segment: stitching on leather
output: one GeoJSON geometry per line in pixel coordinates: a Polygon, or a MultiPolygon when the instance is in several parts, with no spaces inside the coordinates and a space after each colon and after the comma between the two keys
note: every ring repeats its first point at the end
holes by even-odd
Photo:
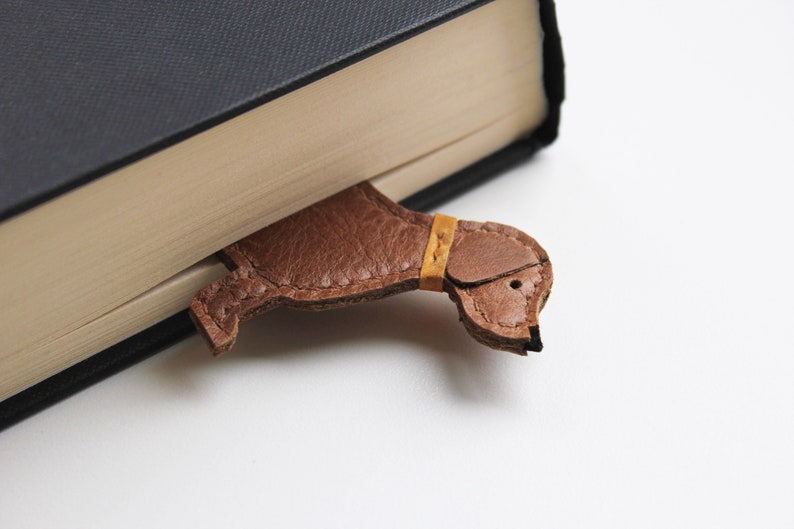
{"type": "MultiPolygon", "coordinates": [[[[374,196],[364,192],[363,188],[356,186],[354,189],[363,195],[366,200],[382,211],[390,215],[393,213],[387,206],[380,201],[376,195],[374,196]]],[[[405,213],[407,210],[401,206],[397,205],[398,212],[397,217],[404,222],[419,227],[424,227],[424,224],[418,222],[414,222],[409,219],[405,213]]]]}
{"type": "MultiPolygon", "coordinates": [[[[260,277],[280,287],[288,286],[294,290],[311,291],[319,291],[337,288],[344,288],[339,286],[317,287],[296,287],[292,285],[280,285],[263,275],[253,262],[251,257],[236,242],[232,246],[247,260],[251,268],[257,272],[260,277]]],[[[495,228],[487,229],[482,226],[473,230],[459,227],[465,233],[484,232],[504,236],[517,242],[524,247],[535,252],[531,245],[514,236],[499,231],[495,228]]],[[[393,212],[375,196],[365,192],[362,187],[357,186],[353,188],[357,193],[362,195],[365,200],[387,215],[393,215],[393,212]]],[[[426,227],[423,223],[412,221],[408,216],[405,209],[398,205],[397,218],[407,224],[419,227],[426,227]]],[[[372,279],[385,279],[406,272],[408,267],[400,271],[375,278],[371,277],[344,286],[356,286],[372,279]]]]}
{"type": "MultiPolygon", "coordinates": [[[[381,281],[387,280],[405,273],[408,269],[407,267],[399,271],[384,275],[367,278],[342,286],[337,285],[324,287],[299,287],[292,285],[282,285],[277,283],[264,275],[260,269],[255,265],[252,259],[238,243],[233,243],[235,250],[247,260],[249,265],[247,271],[249,280],[255,280],[251,276],[252,271],[258,278],[272,284],[276,288],[288,288],[295,292],[314,292],[358,286],[374,280],[381,281]]],[[[387,215],[394,216],[401,221],[407,224],[419,227],[425,227],[424,223],[412,220],[409,211],[398,205],[394,212],[379,200],[379,196],[366,192],[364,187],[357,186],[352,188],[368,202],[387,215]]],[[[524,247],[534,252],[532,246],[515,236],[498,231],[497,226],[490,228],[482,226],[476,229],[468,229],[459,225],[458,228],[465,233],[472,233],[480,231],[486,233],[493,233],[504,236],[517,242],[524,247]]],[[[513,328],[518,327],[493,322],[487,318],[483,312],[477,307],[476,301],[473,301],[475,309],[482,317],[488,323],[502,327],[513,328]]],[[[210,315],[205,302],[201,304],[209,318],[222,331],[220,322],[210,315]]],[[[242,298],[236,299],[238,305],[251,298],[252,294],[248,291],[242,298]]],[[[223,313],[223,319],[228,315],[228,309],[224,306],[223,313]]],[[[467,294],[474,300],[469,291],[471,289],[466,289],[467,294]]]]}
{"type": "Polygon", "coordinates": [[[482,226],[476,229],[471,229],[461,228],[459,223],[458,226],[460,230],[468,234],[477,232],[490,233],[506,237],[515,241],[538,257],[538,263],[530,263],[522,266],[479,281],[471,281],[467,282],[455,280],[450,276],[449,280],[459,286],[469,285],[473,288],[488,283],[524,270],[531,267],[537,266],[541,266],[546,263],[549,259],[542,259],[535,248],[530,244],[517,237],[498,231],[498,225],[488,229],[482,226]]]}
{"type": "MultiPolygon", "coordinates": [[[[517,324],[513,324],[511,325],[493,321],[487,317],[483,310],[479,308],[475,297],[470,293],[470,289],[466,289],[466,293],[472,301],[475,310],[482,318],[484,320],[488,323],[503,328],[515,329],[520,326],[517,324]]],[[[528,304],[525,299],[524,307],[528,304]]]]}
{"type": "MultiPolygon", "coordinates": [[[[218,329],[223,332],[223,329],[219,320],[210,315],[208,308],[208,301],[200,304],[205,313],[218,329]]],[[[252,281],[257,280],[251,276],[254,272],[259,278],[266,279],[259,271],[253,268],[245,268],[247,278],[252,281]]],[[[235,298],[236,304],[239,305],[244,301],[252,297],[251,291],[247,291],[243,297],[239,298],[235,298]]],[[[229,312],[229,308],[225,306],[221,309],[223,313],[221,319],[225,320],[229,312]]],[[[219,282],[229,278],[231,274],[219,280],[219,282]]],[[[246,255],[246,259],[250,260],[246,255]]],[[[217,293],[217,288],[216,291],[213,295],[217,293]]],[[[236,271],[231,273],[238,272],[236,271]]]]}
{"type": "MultiPolygon", "coordinates": [[[[504,324],[493,321],[487,317],[483,310],[479,308],[476,300],[476,296],[472,295],[469,288],[465,289],[466,294],[472,301],[475,311],[489,324],[504,328],[514,329],[519,327],[519,324],[504,324]]],[[[541,277],[541,282],[546,279],[542,263],[539,270],[539,274],[541,277]]],[[[528,306],[528,301],[525,299],[524,307],[528,306]]],[[[536,287],[540,282],[533,285],[536,287]]]]}
{"type": "MultiPolygon", "coordinates": [[[[358,286],[370,281],[379,281],[388,280],[395,276],[399,276],[406,273],[407,269],[382,276],[373,277],[343,286],[315,287],[298,287],[280,284],[269,279],[256,269],[246,269],[250,272],[256,273],[258,277],[272,284],[274,289],[287,288],[293,291],[313,292],[334,289],[342,289],[349,286],[358,286]]],[[[222,331],[221,322],[210,315],[207,306],[207,302],[202,302],[201,305],[207,315],[214,324],[222,331]]],[[[246,292],[244,296],[239,298],[235,298],[236,305],[239,305],[254,296],[251,292],[246,292]]],[[[223,319],[228,315],[228,310],[225,306],[223,309],[223,319]]],[[[256,295],[265,298],[265,294],[258,294],[256,295]]]]}
{"type": "MultiPolygon", "coordinates": [[[[379,280],[389,278],[406,272],[410,268],[406,267],[396,272],[381,276],[376,276],[364,279],[342,286],[312,287],[299,287],[292,285],[281,285],[263,275],[260,269],[254,263],[251,257],[236,242],[232,246],[247,260],[251,268],[256,271],[261,278],[279,287],[287,287],[297,291],[319,291],[342,288],[353,286],[357,286],[374,279],[379,280]]],[[[389,216],[394,213],[388,209],[385,204],[381,203],[376,197],[368,194],[360,187],[355,187],[354,190],[364,196],[364,199],[389,216]]],[[[406,217],[405,211],[400,205],[399,208],[397,218],[407,224],[419,227],[426,227],[423,223],[413,221],[406,217]]]]}
{"type": "MultiPolygon", "coordinates": [[[[282,285],[265,276],[260,269],[256,266],[251,257],[237,242],[233,246],[236,251],[245,258],[249,265],[246,269],[250,280],[254,280],[251,276],[252,271],[258,278],[272,284],[276,288],[288,288],[295,292],[313,292],[359,286],[371,281],[387,281],[393,277],[402,275],[408,271],[409,266],[390,274],[362,279],[344,286],[336,285],[324,287],[300,287],[292,285],[282,285]]],[[[368,193],[361,187],[354,187],[355,192],[359,193],[363,198],[377,209],[389,216],[392,216],[407,224],[419,227],[425,227],[423,223],[410,219],[406,210],[399,206],[395,208],[396,212],[392,211],[374,195],[368,193]]],[[[235,300],[238,306],[253,296],[249,291],[244,296],[235,300]]],[[[206,308],[206,303],[202,303],[208,316],[219,329],[221,328],[220,322],[211,316],[206,308]]],[[[227,317],[228,311],[224,306],[223,319],[227,317]]]]}
{"type": "Polygon", "coordinates": [[[466,233],[474,233],[476,232],[491,233],[509,238],[517,242],[524,247],[534,252],[534,248],[529,244],[517,237],[500,231],[495,227],[490,229],[486,229],[486,228],[482,226],[476,229],[469,229],[461,228],[466,233]]]}

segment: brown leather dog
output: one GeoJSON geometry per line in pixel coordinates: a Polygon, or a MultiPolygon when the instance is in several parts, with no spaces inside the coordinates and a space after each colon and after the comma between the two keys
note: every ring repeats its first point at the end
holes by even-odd
{"type": "MultiPolygon", "coordinates": [[[[419,288],[420,271],[433,220],[433,216],[408,210],[391,201],[366,182],[348,189],[265,228],[223,249],[219,254],[232,273],[198,291],[191,305],[191,316],[215,355],[229,351],[235,341],[239,323],[279,305],[304,310],[322,310],[381,298],[419,288]]],[[[443,289],[457,305],[461,320],[470,334],[486,346],[525,355],[527,351],[542,350],[537,317],[549,294],[552,282],[552,269],[546,253],[533,238],[514,228],[500,224],[459,221],[455,230],[443,280],[443,289]]]]}

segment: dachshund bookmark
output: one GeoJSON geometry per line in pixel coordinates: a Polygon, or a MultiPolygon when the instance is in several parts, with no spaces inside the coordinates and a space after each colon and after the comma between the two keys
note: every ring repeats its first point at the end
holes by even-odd
{"type": "Polygon", "coordinates": [[[514,228],[500,224],[461,221],[442,215],[433,216],[409,210],[393,202],[366,182],[341,192],[269,226],[223,249],[219,255],[232,273],[198,291],[191,304],[190,313],[199,331],[215,355],[226,353],[235,343],[239,323],[278,306],[302,310],[324,310],[377,299],[417,289],[445,292],[456,304],[463,324],[472,337],[487,347],[521,354],[542,349],[537,318],[549,294],[552,283],[552,269],[546,253],[534,239],[514,228]]]}

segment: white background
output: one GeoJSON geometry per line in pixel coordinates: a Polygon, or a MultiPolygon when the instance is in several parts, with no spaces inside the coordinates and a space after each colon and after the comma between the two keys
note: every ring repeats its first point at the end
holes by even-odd
{"type": "Polygon", "coordinates": [[[786,0],[661,2],[560,0],[558,8],[568,66],[568,94],[559,141],[527,164],[442,207],[448,215],[513,224],[535,236],[553,257],[556,285],[541,321],[545,352],[525,358],[488,350],[469,339],[445,295],[416,293],[350,309],[313,314],[276,311],[246,324],[236,350],[214,361],[195,337],[0,434],[0,528],[182,527],[298,527],[769,528],[794,528],[794,282],[792,278],[792,145],[794,127],[794,4],[786,0]]]}

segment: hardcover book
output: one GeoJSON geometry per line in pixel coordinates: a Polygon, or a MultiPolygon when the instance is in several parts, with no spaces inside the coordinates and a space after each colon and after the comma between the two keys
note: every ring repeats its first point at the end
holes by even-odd
{"type": "Polygon", "coordinates": [[[402,0],[372,3],[333,1],[314,4],[278,2],[123,3],[73,5],[12,1],[0,5],[0,72],[0,292],[0,429],[167,346],[193,331],[185,310],[196,290],[226,273],[213,252],[323,198],[364,180],[413,209],[425,209],[524,159],[556,138],[563,92],[563,59],[552,0],[402,0]]]}

